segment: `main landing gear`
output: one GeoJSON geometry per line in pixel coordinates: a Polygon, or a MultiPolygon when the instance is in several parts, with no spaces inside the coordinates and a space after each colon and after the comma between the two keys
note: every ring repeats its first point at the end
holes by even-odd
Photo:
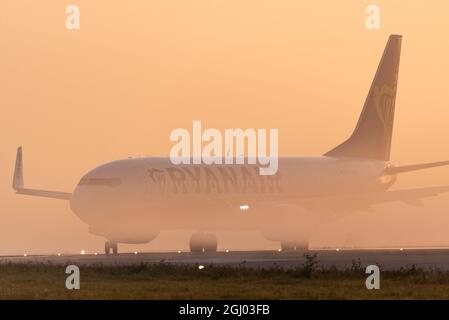
{"type": "Polygon", "coordinates": [[[118,253],[118,246],[117,242],[113,241],[106,241],[105,244],[105,254],[108,255],[111,253],[111,249],[114,255],[117,255],[118,253]]]}
{"type": "Polygon", "coordinates": [[[206,233],[199,232],[192,235],[189,243],[191,252],[216,252],[217,250],[217,239],[215,235],[206,233]]]}
{"type": "Polygon", "coordinates": [[[297,251],[308,251],[309,247],[309,246],[308,242],[296,242],[285,241],[281,242],[281,247],[282,251],[288,251],[286,252],[297,251]]]}

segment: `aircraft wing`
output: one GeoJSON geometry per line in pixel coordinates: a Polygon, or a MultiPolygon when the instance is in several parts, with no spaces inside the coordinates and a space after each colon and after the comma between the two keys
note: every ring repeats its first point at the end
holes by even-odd
{"type": "Polygon", "coordinates": [[[58,199],[67,200],[71,199],[72,194],[67,192],[53,191],[46,190],[25,188],[24,186],[23,171],[22,151],[22,147],[17,148],[17,153],[14,173],[12,186],[15,191],[18,194],[43,197],[58,199]]]}
{"type": "Polygon", "coordinates": [[[16,194],[26,195],[42,197],[57,199],[66,200],[70,200],[72,195],[71,193],[54,191],[36,189],[20,188],[16,190],[16,194]]]}
{"type": "Polygon", "coordinates": [[[330,210],[335,211],[342,210],[347,212],[350,211],[370,211],[372,205],[393,202],[402,202],[411,205],[418,206],[422,205],[422,199],[436,196],[443,193],[449,192],[449,186],[439,186],[435,187],[407,189],[365,193],[339,196],[324,197],[295,201],[293,202],[297,205],[309,210],[330,210]]]}
{"type": "MultiPolygon", "coordinates": [[[[304,198],[299,198],[295,195],[284,195],[280,197],[279,195],[265,195],[263,201],[258,197],[253,199],[249,198],[243,199],[240,197],[236,198],[229,202],[231,208],[237,209],[243,204],[253,208],[273,207],[273,211],[280,205],[291,205],[304,208],[305,210],[319,214],[338,214],[342,213],[349,214],[359,211],[371,211],[373,205],[381,204],[391,202],[400,202],[411,205],[418,206],[422,206],[422,200],[429,197],[437,196],[443,193],[449,192],[449,186],[436,186],[436,187],[405,189],[354,194],[304,198]]],[[[216,204],[216,200],[211,200],[210,204],[212,207],[216,204]]]]}

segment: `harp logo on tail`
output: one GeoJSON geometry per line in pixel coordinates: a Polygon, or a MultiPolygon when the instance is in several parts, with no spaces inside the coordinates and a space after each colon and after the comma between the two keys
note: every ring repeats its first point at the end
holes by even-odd
{"type": "Polygon", "coordinates": [[[374,101],[378,117],[382,123],[384,128],[385,132],[387,132],[389,127],[391,127],[393,118],[392,115],[394,110],[395,96],[395,90],[390,86],[384,84],[382,87],[376,86],[375,89],[375,94],[374,101]]]}

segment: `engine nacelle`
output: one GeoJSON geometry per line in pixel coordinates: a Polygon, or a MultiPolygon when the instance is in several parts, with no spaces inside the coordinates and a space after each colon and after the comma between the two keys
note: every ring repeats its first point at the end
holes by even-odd
{"type": "Polygon", "coordinates": [[[161,231],[150,231],[136,230],[125,228],[122,230],[112,230],[98,229],[91,226],[88,231],[92,234],[104,237],[105,238],[119,243],[136,244],[140,244],[147,243],[155,239],[161,231]]]}

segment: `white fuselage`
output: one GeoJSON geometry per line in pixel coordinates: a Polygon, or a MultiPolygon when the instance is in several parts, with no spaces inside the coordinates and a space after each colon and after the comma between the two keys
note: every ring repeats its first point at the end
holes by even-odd
{"type": "Polygon", "coordinates": [[[302,199],[323,197],[385,190],[395,181],[394,177],[381,176],[384,169],[391,164],[387,162],[351,158],[313,157],[289,157],[279,158],[279,169],[275,175],[260,175],[257,165],[173,165],[168,158],[150,157],[125,159],[104,164],[86,174],[74,191],[70,204],[73,211],[90,227],[90,232],[121,242],[135,243],[151,241],[160,230],[175,229],[215,230],[226,229],[258,229],[263,231],[278,230],[282,232],[282,223],[288,224],[294,232],[294,218],[288,221],[289,215],[284,215],[286,206],[291,212],[290,217],[298,216],[302,210],[299,206],[289,207],[295,201],[302,199]]]}

